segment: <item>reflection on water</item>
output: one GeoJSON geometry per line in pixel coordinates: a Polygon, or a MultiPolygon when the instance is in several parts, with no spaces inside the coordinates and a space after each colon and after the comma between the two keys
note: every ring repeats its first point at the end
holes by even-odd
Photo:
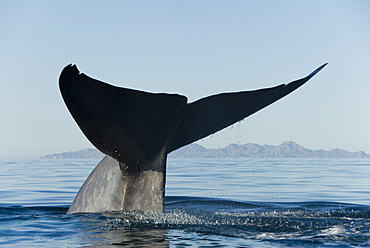
{"type": "Polygon", "coordinates": [[[166,230],[154,229],[149,229],[142,228],[144,229],[118,231],[114,231],[110,232],[109,237],[114,236],[111,240],[123,240],[120,242],[112,242],[113,245],[117,245],[133,247],[169,247],[169,242],[166,238],[166,230]]]}
{"type": "Polygon", "coordinates": [[[100,227],[100,228],[83,233],[80,240],[77,242],[81,245],[86,246],[108,246],[112,245],[116,246],[135,247],[169,247],[169,242],[166,237],[167,230],[163,229],[151,229],[147,227],[131,229],[127,229],[109,230],[103,229],[104,223],[100,227]]]}

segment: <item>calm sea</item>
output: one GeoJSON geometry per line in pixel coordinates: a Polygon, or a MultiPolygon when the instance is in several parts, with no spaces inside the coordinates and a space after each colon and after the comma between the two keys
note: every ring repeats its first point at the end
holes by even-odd
{"type": "Polygon", "coordinates": [[[87,176],[99,161],[95,160],[0,160],[0,246],[17,247],[100,247],[104,246],[121,247],[314,247],[359,247],[370,246],[370,159],[169,159],[168,164],[166,190],[166,212],[159,214],[121,213],[65,215],[75,195],[87,176]]]}

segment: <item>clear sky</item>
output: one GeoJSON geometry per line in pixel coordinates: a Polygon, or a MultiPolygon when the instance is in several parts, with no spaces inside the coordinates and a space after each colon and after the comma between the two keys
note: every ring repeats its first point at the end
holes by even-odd
{"type": "Polygon", "coordinates": [[[329,65],[304,86],[281,100],[229,128],[198,142],[205,147],[223,147],[230,143],[250,143],[278,145],[285,141],[294,141],[310,149],[328,149],[339,148],[370,153],[370,1],[311,0],[291,1],[216,1],[36,1],[12,1],[2,0],[0,4],[0,139],[0,159],[37,158],[47,154],[83,149],[92,147],[77,126],[67,110],[58,89],[58,78],[63,67],[70,63],[76,64],[80,70],[90,76],[115,85],[153,92],[179,93],[187,96],[191,101],[216,93],[258,89],[289,82],[305,76],[326,61],[329,65]]]}

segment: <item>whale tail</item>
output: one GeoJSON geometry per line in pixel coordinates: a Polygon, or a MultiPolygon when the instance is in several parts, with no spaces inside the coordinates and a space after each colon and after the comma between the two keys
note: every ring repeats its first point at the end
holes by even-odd
{"type": "Polygon", "coordinates": [[[102,160],[90,175],[80,190],[67,213],[131,210],[150,211],[163,211],[166,164],[167,154],[172,151],[212,134],[233,124],[260,110],[285,96],[301,86],[327,65],[325,63],[307,76],[303,78],[290,83],[260,90],[218,94],[204,98],[188,104],[185,96],[174,94],[157,94],[113,86],[89,77],[79,72],[75,65],[69,65],[64,68],[59,79],[59,87],[66,105],[79,127],[92,144],[108,156],[102,160]]]}

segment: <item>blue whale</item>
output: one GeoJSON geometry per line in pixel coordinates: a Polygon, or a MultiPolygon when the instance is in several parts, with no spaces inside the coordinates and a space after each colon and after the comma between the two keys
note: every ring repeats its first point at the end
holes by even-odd
{"type": "Polygon", "coordinates": [[[191,103],[187,103],[187,97],[178,94],[152,93],[114,86],[92,78],[80,72],[75,65],[67,65],[61,73],[59,80],[59,87],[65,103],[72,116],[84,134],[95,147],[107,155],[96,167],[88,177],[75,198],[69,209],[67,214],[90,212],[123,211],[164,212],[164,205],[166,162],[168,153],[203,138],[238,122],[273,103],[300,87],[326,66],[324,64],[305,77],[290,83],[258,90],[219,94],[206,97],[191,103]]]}

